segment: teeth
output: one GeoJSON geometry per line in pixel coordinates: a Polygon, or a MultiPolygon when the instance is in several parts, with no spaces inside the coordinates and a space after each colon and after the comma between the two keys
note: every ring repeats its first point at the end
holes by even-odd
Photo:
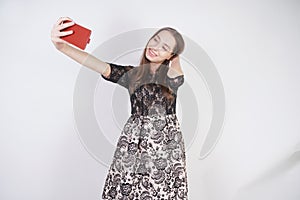
{"type": "Polygon", "coordinates": [[[156,55],[151,49],[149,50],[152,55],[156,56],[156,55]]]}

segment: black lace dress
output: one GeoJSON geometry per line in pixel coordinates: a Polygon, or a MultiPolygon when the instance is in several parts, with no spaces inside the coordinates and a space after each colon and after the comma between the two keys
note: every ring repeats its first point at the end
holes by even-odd
{"type": "MultiPolygon", "coordinates": [[[[124,126],[119,137],[113,159],[106,178],[102,195],[102,199],[131,200],[187,200],[188,187],[187,180],[186,163],[185,146],[183,137],[178,119],[176,115],[176,101],[177,91],[184,81],[184,75],[180,75],[176,77],[166,77],[166,82],[174,92],[175,101],[169,102],[166,97],[161,94],[161,85],[151,83],[143,85],[130,94],[131,108],[131,114],[124,126]]],[[[129,76],[127,72],[135,67],[133,66],[123,66],[112,63],[108,63],[111,67],[111,72],[108,77],[102,76],[105,80],[121,85],[129,90],[128,83],[129,76]]],[[[155,79],[156,74],[149,74],[149,80],[155,79]]]]}

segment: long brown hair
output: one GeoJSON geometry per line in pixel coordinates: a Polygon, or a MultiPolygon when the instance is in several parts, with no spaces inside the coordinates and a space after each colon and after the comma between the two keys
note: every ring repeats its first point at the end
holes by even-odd
{"type": "Polygon", "coordinates": [[[171,88],[168,87],[166,83],[166,78],[169,66],[169,64],[170,60],[183,52],[185,45],[182,35],[176,30],[174,28],[168,27],[164,27],[155,32],[154,34],[148,41],[146,46],[144,49],[139,65],[140,66],[135,68],[135,70],[130,70],[133,71],[130,80],[129,87],[130,93],[131,95],[134,91],[136,89],[147,81],[147,76],[149,75],[150,71],[150,62],[146,57],[147,46],[151,39],[153,38],[159,33],[164,30],[169,31],[175,39],[176,43],[174,48],[172,51],[172,57],[168,60],[163,61],[159,67],[156,72],[158,76],[157,79],[158,83],[162,85],[162,92],[165,97],[169,100],[173,101],[175,97],[171,94],[172,92],[171,88]]]}

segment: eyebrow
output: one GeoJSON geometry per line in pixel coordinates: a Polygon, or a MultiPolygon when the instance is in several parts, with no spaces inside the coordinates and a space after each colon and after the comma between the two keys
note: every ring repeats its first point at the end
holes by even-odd
{"type": "MultiPolygon", "coordinates": [[[[171,49],[170,46],[165,43],[164,43],[169,49],[170,50],[171,49]]],[[[160,41],[160,38],[158,34],[157,36],[159,39],[160,41]]]]}

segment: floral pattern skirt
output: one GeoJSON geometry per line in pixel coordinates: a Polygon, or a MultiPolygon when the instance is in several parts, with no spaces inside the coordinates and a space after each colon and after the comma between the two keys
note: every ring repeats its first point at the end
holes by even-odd
{"type": "Polygon", "coordinates": [[[178,120],[176,114],[158,115],[138,115],[132,114],[127,121],[124,126],[118,141],[111,166],[108,171],[103,190],[102,199],[133,200],[187,200],[188,187],[187,180],[186,163],[185,146],[184,141],[178,120]]]}

